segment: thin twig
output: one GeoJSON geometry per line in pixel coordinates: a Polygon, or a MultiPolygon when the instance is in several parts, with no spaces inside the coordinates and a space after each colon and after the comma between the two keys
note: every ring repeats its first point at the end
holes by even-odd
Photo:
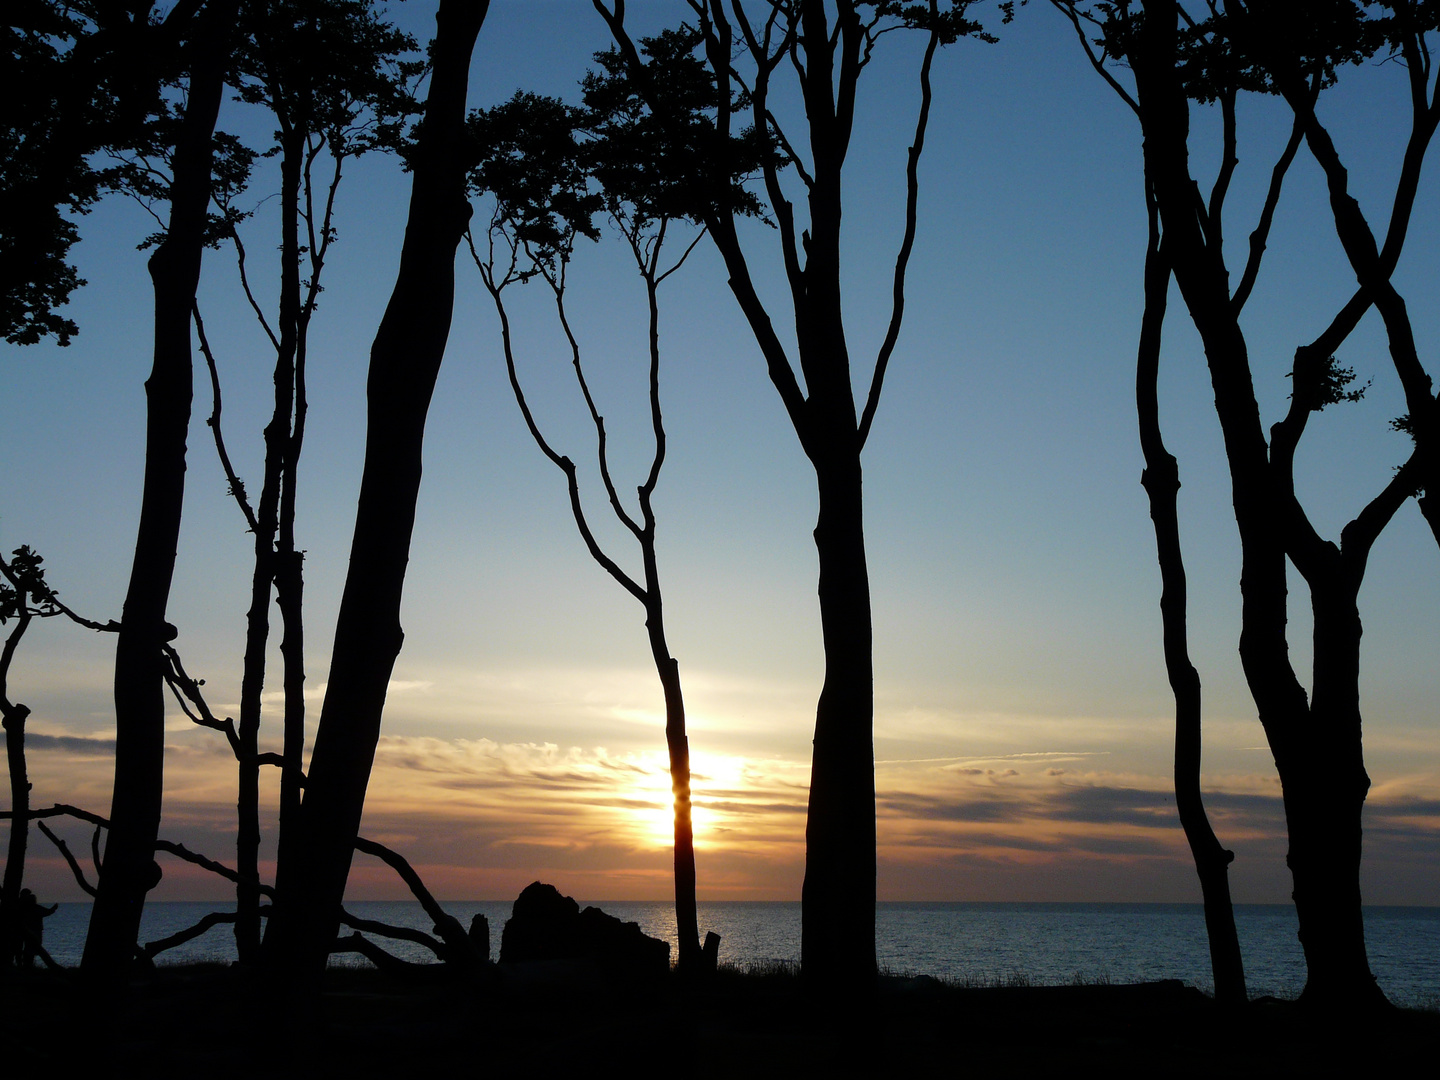
{"type": "Polygon", "coordinates": [[[258,532],[258,523],[254,512],[247,498],[244,484],[234,469],[223,437],[221,425],[222,397],[217,363],[207,337],[197,301],[191,306],[201,352],[206,361],[210,376],[212,392],[212,412],[206,423],[210,427],[220,461],[229,485],[230,493],[239,507],[251,532],[258,532]]]}

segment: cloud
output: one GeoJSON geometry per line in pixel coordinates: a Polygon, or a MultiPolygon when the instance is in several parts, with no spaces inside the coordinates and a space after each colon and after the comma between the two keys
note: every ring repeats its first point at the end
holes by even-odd
{"type": "MultiPolygon", "coordinates": [[[[589,745],[387,734],[379,742],[361,831],[404,852],[438,896],[509,897],[536,877],[565,884],[567,891],[594,899],[668,896],[673,822],[667,757],[662,745],[641,751],[589,745]]],[[[1195,878],[1167,776],[1093,770],[1102,754],[1048,751],[990,758],[917,758],[878,762],[876,802],[882,893],[894,898],[1123,898],[1123,883],[1139,875],[1146,899],[1189,899],[1195,878]]],[[[702,894],[713,898],[794,898],[803,877],[810,762],[800,759],[694,751],[693,805],[702,894]]],[[[164,834],[226,861],[233,850],[235,763],[223,737],[193,726],[168,734],[164,834]]],[[[1409,866],[1401,901],[1432,887],[1440,832],[1440,781],[1412,775],[1377,786],[1365,808],[1366,872],[1409,866]]],[[[1276,777],[1259,772],[1209,777],[1204,802],[1222,842],[1241,854],[1236,867],[1267,866],[1264,899],[1284,898],[1285,818],[1276,777]]],[[[103,812],[110,793],[114,739],[64,734],[30,734],[36,805],[67,801],[103,812]]],[[[354,897],[404,897],[404,889],[385,866],[356,859],[354,897]]],[[[167,870],[167,889],[189,888],[197,896],[223,895],[227,888],[179,866],[167,870]]],[[[262,772],[264,857],[273,858],[275,769],[262,772]]],[[[71,844],[87,845],[89,834],[74,833],[71,844]]]]}
{"type": "MultiPolygon", "coordinates": [[[[27,732],[24,739],[26,751],[63,751],[84,756],[113,756],[115,749],[115,738],[110,738],[64,735],[51,735],[34,732],[27,732]]],[[[8,732],[3,740],[8,747],[8,732]]]]}

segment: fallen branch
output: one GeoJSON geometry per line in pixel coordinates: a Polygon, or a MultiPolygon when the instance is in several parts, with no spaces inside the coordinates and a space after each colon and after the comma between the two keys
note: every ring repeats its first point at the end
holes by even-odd
{"type": "Polygon", "coordinates": [[[341,924],[357,931],[363,931],[399,940],[403,940],[422,945],[430,950],[443,962],[447,958],[447,949],[443,942],[422,931],[357,917],[342,908],[340,920],[341,924]]]}
{"type": "Polygon", "coordinates": [[[236,920],[236,912],[211,912],[204,916],[197,922],[191,926],[167,937],[145,944],[141,950],[147,959],[152,959],[160,953],[183,944],[206,933],[216,925],[233,924],[236,920]]]}
{"type": "Polygon", "coordinates": [[[407,885],[434,923],[434,930],[447,947],[440,957],[448,962],[457,962],[469,965],[488,962],[488,957],[479,957],[461,923],[444,910],[425,886],[414,869],[403,856],[382,844],[358,836],[355,841],[355,850],[379,858],[391,866],[407,885]]]}
{"type": "Polygon", "coordinates": [[[394,956],[367,939],[358,931],[345,938],[337,938],[330,948],[330,954],[350,952],[359,953],[383,971],[394,974],[413,975],[434,971],[434,965],[412,963],[394,956]]]}

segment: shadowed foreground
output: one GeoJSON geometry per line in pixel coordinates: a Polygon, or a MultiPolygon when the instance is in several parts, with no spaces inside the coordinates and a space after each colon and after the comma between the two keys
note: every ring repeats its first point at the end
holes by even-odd
{"type": "Polygon", "coordinates": [[[1396,1071],[1440,1046],[1440,1014],[1399,1010],[1362,1023],[1322,1023],[1288,1002],[1262,999],[1231,1021],[1202,993],[1175,981],[1136,985],[952,987],[927,978],[885,978],[871,1008],[838,1010],[808,1004],[793,974],[722,971],[704,984],[683,984],[673,978],[618,982],[579,964],[539,962],[500,969],[488,989],[454,977],[401,978],[372,970],[330,970],[317,1003],[277,1003],[231,968],[167,967],[135,982],[116,1016],[101,1016],[69,975],[37,972],[0,981],[0,1058],[14,1075],[115,1074],[232,1076],[277,1075],[504,1075],[521,1065],[581,1075],[623,1070],[649,1075],[696,1046],[695,1075],[803,1075],[828,1066],[887,1076],[986,1069],[993,1075],[1154,1074],[1157,1067],[1177,1076],[1287,1075],[1353,1058],[1396,1071]]]}

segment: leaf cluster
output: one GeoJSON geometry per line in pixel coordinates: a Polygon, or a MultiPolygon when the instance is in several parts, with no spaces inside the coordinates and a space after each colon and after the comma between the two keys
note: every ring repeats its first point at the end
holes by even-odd
{"type": "Polygon", "coordinates": [[[1297,358],[1291,376],[1293,380],[1292,397],[1311,412],[1319,412],[1328,406],[1347,402],[1352,403],[1360,401],[1370,386],[1369,381],[1357,388],[1351,389],[1356,377],[1354,369],[1340,366],[1334,355],[1320,356],[1308,355],[1302,352],[1297,358]]]}
{"type": "Polygon", "coordinates": [[[278,121],[273,154],[284,140],[314,133],[323,136],[337,155],[357,155],[372,149],[394,150],[401,143],[408,121],[419,112],[414,86],[428,69],[415,39],[379,17],[373,0],[249,0],[241,6],[239,41],[233,58],[232,83],[238,86],[237,100],[266,107],[278,121]]]}
{"type": "MultiPolygon", "coordinates": [[[[596,66],[581,81],[581,106],[572,106],[554,98],[519,92],[504,104],[471,113],[467,126],[475,164],[468,177],[471,196],[494,198],[492,229],[498,229],[538,267],[551,271],[568,260],[576,236],[599,239],[596,215],[606,212],[634,239],[680,219],[697,225],[720,213],[762,217],[764,205],[746,183],[769,160],[779,168],[789,163],[772,140],[751,126],[728,138],[717,131],[714,119],[720,103],[715,77],[697,53],[704,37],[694,27],[683,25],[640,42],[646,75],[663,95],[665,116],[655,115],[619,51],[612,49],[594,54],[596,66]]],[[[749,103],[741,90],[730,103],[737,112],[749,103]]],[[[534,269],[517,274],[523,279],[538,271],[534,269]]]]}
{"type": "Polygon", "coordinates": [[[0,35],[0,196],[0,329],[10,344],[33,344],[50,335],[64,347],[79,328],[56,311],[83,282],[67,257],[79,235],[74,216],[84,214],[99,197],[123,183],[121,172],[96,162],[100,154],[132,151],[147,141],[147,126],[158,110],[162,88],[173,76],[183,40],[186,9],[161,17],[150,0],[10,0],[0,35]]]}
{"type": "MultiPolygon", "coordinates": [[[[971,37],[987,43],[997,43],[998,37],[984,29],[983,24],[969,17],[968,11],[978,0],[959,0],[943,7],[909,0],[864,0],[856,6],[873,9],[872,23],[885,19],[897,19],[900,26],[936,34],[941,45],[951,45],[963,37],[971,37]]],[[[1002,15],[1002,24],[1009,24],[1014,18],[1015,0],[1008,0],[997,5],[1002,15]]],[[[1022,6],[1027,0],[1020,0],[1022,6]]]]}
{"type": "Polygon", "coordinates": [[[25,613],[44,617],[60,613],[54,594],[45,580],[42,557],[27,545],[14,549],[9,564],[0,562],[4,569],[4,580],[0,580],[0,625],[25,613]],[[31,597],[28,602],[24,600],[25,595],[31,597]]]}
{"type": "MultiPolygon", "coordinates": [[[[1381,56],[1393,57],[1402,53],[1407,40],[1426,30],[1440,29],[1440,0],[1376,2],[1360,0],[1207,0],[1202,4],[1176,4],[1180,25],[1177,43],[1177,72],[1190,98],[1205,104],[1239,92],[1279,93],[1284,85],[1322,90],[1334,84],[1339,69],[1381,56]]],[[[1144,27],[1145,13],[1134,0],[1108,0],[1087,6],[1073,5],[1072,10],[1100,32],[1094,42],[1108,59],[1127,64],[1133,56],[1144,27]]]]}
{"type": "MultiPolygon", "coordinates": [[[[704,40],[701,32],[687,23],[639,42],[647,78],[663,97],[665,116],[654,114],[623,57],[615,48],[595,54],[596,68],[586,74],[582,84],[589,161],[613,214],[624,211],[639,227],[665,220],[685,220],[698,224],[720,214],[761,217],[764,205],[745,183],[770,160],[779,167],[787,163],[772,138],[752,125],[731,136],[717,129],[714,118],[722,101],[714,75],[697,53],[704,40]]],[[[733,115],[748,107],[749,99],[743,90],[735,92],[729,105],[733,115]]]]}
{"type": "Polygon", "coordinates": [[[494,225],[503,229],[518,247],[526,249],[535,265],[551,269],[568,261],[577,234],[596,241],[600,236],[593,217],[603,209],[603,199],[591,189],[588,163],[578,135],[582,125],[581,111],[554,98],[518,91],[509,101],[490,109],[473,111],[467,120],[467,133],[475,152],[476,163],[469,173],[468,184],[471,195],[491,194],[495,200],[494,225]]]}

